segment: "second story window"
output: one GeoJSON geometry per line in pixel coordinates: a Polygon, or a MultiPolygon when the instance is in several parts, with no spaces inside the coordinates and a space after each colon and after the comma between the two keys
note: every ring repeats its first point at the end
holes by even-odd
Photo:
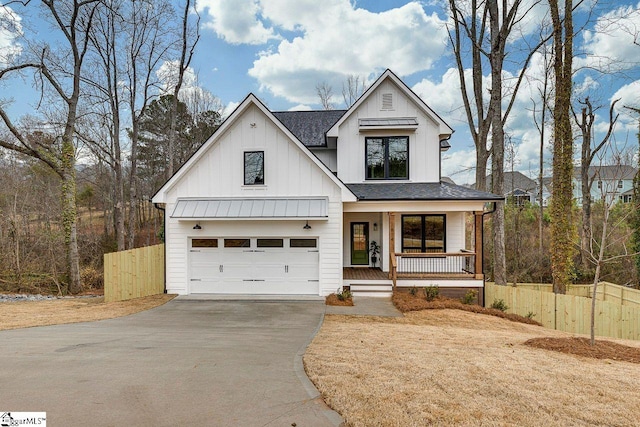
{"type": "Polygon", "coordinates": [[[264,151],[244,152],[244,185],[264,185],[264,151]]]}
{"type": "Polygon", "coordinates": [[[400,137],[373,137],[365,139],[366,163],[366,179],[409,179],[408,166],[408,148],[409,138],[405,135],[400,137]]]}

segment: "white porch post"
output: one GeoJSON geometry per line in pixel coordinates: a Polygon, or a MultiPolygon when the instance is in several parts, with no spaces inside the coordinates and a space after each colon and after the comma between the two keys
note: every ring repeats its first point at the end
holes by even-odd
{"type": "Polygon", "coordinates": [[[380,258],[382,271],[387,272],[389,271],[389,255],[391,252],[389,245],[389,223],[388,219],[389,213],[387,212],[382,212],[381,220],[380,222],[382,234],[382,241],[380,258]]]}

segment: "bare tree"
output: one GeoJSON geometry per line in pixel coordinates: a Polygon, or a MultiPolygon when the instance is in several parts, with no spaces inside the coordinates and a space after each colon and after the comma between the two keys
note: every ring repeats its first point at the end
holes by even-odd
{"type": "Polygon", "coordinates": [[[573,0],[565,0],[562,8],[557,0],[549,0],[553,27],[554,69],[555,91],[553,112],[554,120],[553,164],[553,194],[550,212],[551,220],[551,250],[553,285],[554,292],[564,294],[570,281],[570,273],[572,264],[574,224],[571,214],[572,198],[572,180],[573,140],[570,113],[572,82],[573,44],[573,0]]]}
{"type": "Polygon", "coordinates": [[[333,90],[331,86],[325,81],[316,84],[316,92],[317,94],[323,109],[326,110],[333,110],[335,107],[332,101],[333,95],[333,90]]]}
{"type": "Polygon", "coordinates": [[[353,74],[348,76],[345,82],[343,83],[342,92],[344,103],[346,108],[350,108],[367,89],[366,83],[364,78],[358,75],[353,74]]]}
{"type": "Polygon", "coordinates": [[[169,166],[167,170],[167,178],[172,176],[174,172],[174,148],[176,137],[177,116],[178,104],[178,96],[182,86],[185,73],[189,67],[198,41],[200,36],[199,29],[199,25],[200,17],[197,12],[194,1],[192,6],[191,0],[186,0],[184,6],[181,25],[180,38],[180,59],[177,61],[173,84],[173,106],[171,116],[169,139],[169,166]],[[197,18],[194,26],[190,25],[189,14],[194,12],[197,18]]]}
{"type": "Polygon", "coordinates": [[[67,255],[67,266],[69,278],[68,290],[72,293],[79,293],[82,289],[80,275],[77,233],[76,178],[76,161],[75,130],[81,93],[84,60],[88,49],[89,41],[88,34],[91,30],[96,10],[100,4],[99,0],[77,0],[60,3],[53,0],[41,0],[44,11],[63,41],[58,47],[58,53],[43,43],[26,61],[8,66],[0,71],[0,80],[22,71],[32,71],[41,83],[43,91],[51,90],[53,103],[63,111],[65,116],[59,136],[60,144],[48,145],[31,137],[17,126],[3,105],[0,105],[0,118],[15,140],[0,139],[0,146],[22,153],[40,160],[53,169],[61,178],[62,221],[67,255]]]}
{"type": "Polygon", "coordinates": [[[609,124],[607,132],[601,140],[593,147],[593,127],[595,120],[595,112],[598,108],[594,108],[588,96],[583,101],[577,100],[582,105],[580,118],[576,113],[572,106],[573,117],[581,132],[581,164],[580,171],[582,202],[581,252],[582,266],[586,267],[590,264],[587,256],[589,243],[591,240],[591,190],[597,174],[590,174],[590,168],[594,159],[609,141],[618,118],[618,114],[614,114],[615,106],[619,99],[613,101],[610,106],[609,115],[609,124]]]}
{"type": "Polygon", "coordinates": [[[633,228],[625,227],[629,221],[629,217],[634,215],[634,209],[616,209],[616,204],[620,202],[618,196],[618,180],[623,179],[627,164],[620,163],[621,156],[618,148],[611,146],[613,153],[607,157],[603,151],[598,157],[600,158],[598,169],[605,163],[604,158],[608,157],[608,169],[614,171],[612,175],[600,181],[599,189],[600,195],[599,202],[603,211],[599,239],[591,234],[585,253],[585,257],[595,268],[592,297],[590,326],[591,340],[591,345],[595,345],[595,325],[597,290],[601,278],[604,265],[621,259],[638,256],[639,252],[633,246],[630,251],[627,244],[633,232],[633,228]],[[612,220],[612,214],[615,210],[619,214],[612,220]],[[615,232],[622,228],[623,233],[615,232]]]}
{"type": "Polygon", "coordinates": [[[539,109],[540,113],[539,120],[537,114],[538,108],[534,99],[532,99],[533,108],[532,113],[535,125],[540,136],[539,151],[538,186],[539,213],[538,224],[538,249],[542,254],[543,248],[543,229],[544,207],[544,146],[546,138],[547,114],[549,109],[550,91],[550,87],[549,82],[551,66],[548,57],[548,50],[543,46],[544,69],[542,87],[538,88],[541,104],[539,109]]]}
{"type": "MultiPolygon", "coordinates": [[[[504,194],[504,127],[514,103],[525,72],[533,55],[538,48],[546,43],[547,39],[539,40],[537,44],[529,48],[524,61],[504,110],[502,103],[506,95],[502,76],[509,40],[518,24],[527,18],[528,13],[538,2],[524,5],[522,0],[515,0],[509,4],[505,0],[499,8],[498,1],[494,0],[464,2],[457,0],[449,0],[449,4],[454,26],[449,35],[457,65],[465,110],[476,148],[477,167],[476,176],[476,188],[486,191],[486,166],[490,153],[492,160],[492,191],[497,194],[504,194]],[[473,99],[467,93],[463,47],[462,42],[465,37],[469,40],[471,55],[473,99]],[[486,110],[485,103],[483,81],[483,61],[488,61],[491,75],[491,83],[490,98],[486,110]],[[491,132],[491,149],[488,148],[489,129],[491,132]],[[475,104],[475,113],[471,108],[475,104]]],[[[494,279],[497,284],[506,285],[506,270],[504,232],[504,205],[500,202],[493,216],[494,264],[494,279]]]]}
{"type": "Polygon", "coordinates": [[[170,47],[169,32],[169,21],[173,15],[173,10],[170,4],[164,1],[153,1],[153,7],[139,2],[132,2],[131,11],[126,20],[128,29],[127,36],[129,42],[126,47],[127,57],[127,70],[128,92],[127,101],[131,116],[131,128],[129,134],[130,141],[129,202],[128,229],[128,248],[134,248],[136,224],[135,220],[139,186],[137,168],[138,147],[141,119],[154,96],[152,90],[157,84],[153,77],[161,62],[165,59],[170,47]]]}

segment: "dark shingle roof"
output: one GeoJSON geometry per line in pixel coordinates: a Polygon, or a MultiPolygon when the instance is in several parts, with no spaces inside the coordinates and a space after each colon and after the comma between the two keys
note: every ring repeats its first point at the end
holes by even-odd
{"type": "Polygon", "coordinates": [[[322,147],[326,145],[325,134],[344,114],[347,110],[325,110],[323,111],[295,111],[273,112],[274,116],[302,142],[306,147],[322,147]]]}
{"type": "MultiPolygon", "coordinates": [[[[605,165],[601,166],[589,166],[589,178],[595,178],[598,180],[632,180],[636,174],[636,170],[633,166],[627,165],[605,165]]],[[[580,180],[581,167],[576,167],[574,170],[574,176],[576,180],[580,180]]]]}
{"type": "Polygon", "coordinates": [[[484,192],[445,182],[437,183],[379,183],[345,184],[356,196],[360,200],[371,200],[375,201],[394,200],[481,200],[492,201],[503,200],[503,197],[488,192],[484,192]]]}

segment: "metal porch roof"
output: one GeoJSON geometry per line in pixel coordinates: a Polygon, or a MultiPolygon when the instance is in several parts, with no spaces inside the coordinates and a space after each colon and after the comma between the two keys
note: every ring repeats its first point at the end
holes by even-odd
{"type": "Polygon", "coordinates": [[[250,199],[228,198],[184,199],[179,199],[171,215],[172,218],[185,219],[268,219],[313,218],[328,218],[328,202],[326,198],[319,197],[317,198],[256,198],[250,199]]]}

